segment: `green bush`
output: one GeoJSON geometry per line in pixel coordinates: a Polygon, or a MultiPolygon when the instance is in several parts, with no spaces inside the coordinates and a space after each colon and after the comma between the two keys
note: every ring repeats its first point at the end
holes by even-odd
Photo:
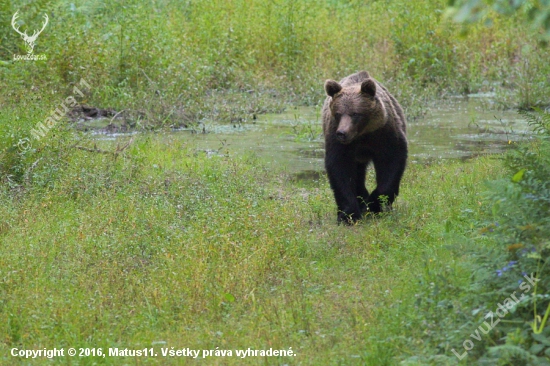
{"type": "MultiPolygon", "coordinates": [[[[460,286],[452,278],[451,266],[428,269],[434,265],[426,261],[426,271],[419,279],[417,300],[414,312],[408,313],[404,321],[413,329],[423,329],[423,343],[413,356],[405,359],[403,364],[429,364],[532,365],[550,365],[550,269],[549,263],[550,249],[550,113],[536,110],[522,113],[537,134],[517,144],[504,156],[505,178],[489,182],[487,190],[478,199],[479,212],[470,208],[464,209],[459,222],[456,217],[445,222],[447,250],[452,251],[460,264],[456,267],[471,274],[470,279],[460,286]],[[499,310],[500,304],[507,310],[499,310]]],[[[409,338],[408,342],[413,344],[414,340],[409,338]]]]}
{"type": "Polygon", "coordinates": [[[475,311],[483,316],[515,292],[524,295],[512,308],[495,329],[488,334],[489,338],[479,352],[480,362],[502,365],[550,365],[550,329],[547,319],[550,312],[550,268],[548,259],[550,255],[550,113],[537,110],[523,113],[538,135],[521,144],[506,156],[506,163],[510,172],[509,179],[492,182],[488,197],[492,209],[491,220],[481,231],[483,235],[492,235],[499,243],[501,247],[499,252],[484,256],[485,263],[476,275],[478,288],[477,296],[484,301],[475,311]],[[539,280],[527,290],[526,277],[532,276],[539,280]]]}

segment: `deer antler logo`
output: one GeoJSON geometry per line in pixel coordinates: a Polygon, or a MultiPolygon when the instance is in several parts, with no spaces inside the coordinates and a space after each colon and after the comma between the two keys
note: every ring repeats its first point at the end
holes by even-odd
{"type": "Polygon", "coordinates": [[[23,39],[26,43],[26,49],[28,55],[32,54],[37,38],[40,34],[45,28],[48,23],[49,19],[47,14],[44,14],[44,23],[40,31],[34,31],[32,36],[28,36],[26,32],[21,32],[16,24],[18,16],[18,10],[12,17],[11,24],[15,31],[21,35],[23,39]]]}

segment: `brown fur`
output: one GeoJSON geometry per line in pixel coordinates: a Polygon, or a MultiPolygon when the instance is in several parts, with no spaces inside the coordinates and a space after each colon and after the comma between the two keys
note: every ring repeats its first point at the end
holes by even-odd
{"type": "Polygon", "coordinates": [[[387,196],[390,206],[397,195],[401,178],[405,167],[407,156],[406,121],[401,107],[397,101],[384,86],[370,76],[365,70],[345,78],[338,83],[330,79],[325,83],[326,99],[322,110],[326,152],[325,165],[331,186],[334,192],[339,211],[338,216],[339,221],[351,222],[357,220],[365,211],[380,212],[383,208],[379,196],[387,196]],[[364,185],[366,166],[373,161],[377,175],[377,188],[369,195],[364,185]]]}

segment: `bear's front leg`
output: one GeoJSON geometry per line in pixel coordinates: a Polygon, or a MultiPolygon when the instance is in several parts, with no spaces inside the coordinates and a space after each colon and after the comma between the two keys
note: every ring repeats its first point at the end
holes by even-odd
{"type": "Polygon", "coordinates": [[[341,144],[337,142],[327,142],[326,147],[325,166],[329,180],[329,182],[334,194],[338,209],[338,223],[352,224],[361,218],[361,211],[357,196],[357,181],[359,180],[355,158],[354,150],[351,146],[341,144]]]}
{"type": "Polygon", "coordinates": [[[367,205],[370,212],[377,213],[382,212],[386,206],[386,208],[391,209],[392,204],[399,193],[399,187],[405,168],[407,155],[406,144],[402,149],[401,154],[397,154],[393,157],[377,158],[374,159],[374,163],[376,174],[377,187],[370,195],[368,199],[367,205]]]}
{"type": "Polygon", "coordinates": [[[363,215],[367,210],[367,205],[369,194],[366,188],[365,183],[367,167],[367,163],[357,163],[356,168],[357,174],[356,185],[356,189],[357,197],[361,212],[363,215]]]}

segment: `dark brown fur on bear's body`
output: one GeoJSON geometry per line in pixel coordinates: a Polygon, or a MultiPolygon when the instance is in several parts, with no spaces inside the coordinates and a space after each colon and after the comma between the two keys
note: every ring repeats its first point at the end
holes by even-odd
{"type": "Polygon", "coordinates": [[[325,141],[325,166],[338,208],[338,222],[351,223],[359,219],[367,211],[377,213],[384,209],[384,202],[390,207],[398,194],[400,182],[405,169],[408,152],[406,133],[406,121],[402,108],[394,97],[378,82],[369,76],[367,72],[363,71],[344,78],[338,83],[332,80],[326,80],[325,89],[328,96],[325,101],[322,112],[325,141]],[[366,168],[371,161],[375,167],[377,187],[369,194],[365,186],[366,168]],[[387,201],[382,200],[380,196],[387,196],[387,201]]]}

